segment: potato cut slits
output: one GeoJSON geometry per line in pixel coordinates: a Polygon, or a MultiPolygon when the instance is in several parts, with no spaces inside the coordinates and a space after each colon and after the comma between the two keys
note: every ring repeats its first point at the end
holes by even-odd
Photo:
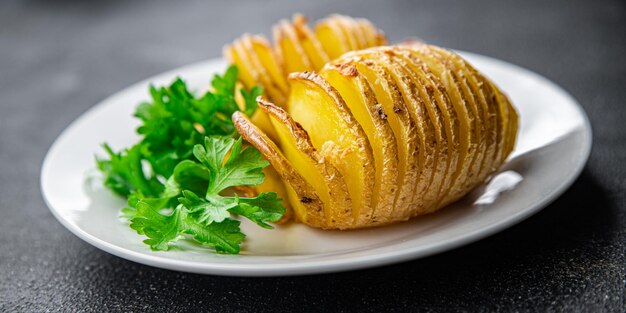
{"type": "Polygon", "coordinates": [[[437,104],[440,91],[434,85],[423,69],[413,62],[409,54],[394,51],[389,60],[399,71],[410,77],[407,96],[415,99],[410,112],[411,116],[416,123],[421,123],[424,130],[425,163],[421,179],[426,180],[427,189],[414,195],[412,211],[411,216],[421,214],[428,209],[436,200],[444,180],[449,163],[448,146],[448,133],[447,129],[451,131],[451,126],[447,125],[441,112],[441,108],[437,104]]]}
{"type": "Polygon", "coordinates": [[[393,82],[393,78],[387,70],[375,61],[371,60],[364,61],[355,57],[354,62],[358,71],[364,75],[374,91],[379,106],[378,113],[381,117],[387,120],[393,131],[398,149],[398,173],[397,184],[398,188],[394,202],[394,211],[392,216],[376,216],[377,220],[386,221],[389,219],[397,219],[403,215],[403,211],[409,207],[411,202],[414,188],[417,182],[419,161],[418,131],[409,114],[397,85],[393,82]]]}
{"type": "MultiPolygon", "coordinates": [[[[474,115],[474,128],[475,138],[477,142],[477,152],[471,166],[470,177],[479,177],[485,160],[492,158],[494,149],[490,149],[489,145],[495,141],[495,127],[488,117],[489,115],[487,105],[483,94],[479,87],[479,83],[471,71],[467,68],[466,63],[461,57],[449,51],[433,46],[427,46],[430,50],[439,55],[441,59],[447,60],[454,69],[457,76],[461,83],[461,89],[467,102],[470,113],[474,115]]],[[[476,183],[483,180],[471,179],[464,179],[464,185],[459,190],[457,194],[451,197],[446,202],[450,202],[462,195],[468,190],[474,187],[476,183]]]]}
{"type": "Polygon", "coordinates": [[[273,32],[276,53],[281,57],[284,67],[284,75],[288,75],[288,73],[302,71],[308,71],[314,69],[311,61],[305,52],[303,47],[293,26],[287,21],[284,20],[274,27],[273,32]]]}
{"type": "Polygon", "coordinates": [[[388,215],[392,212],[397,185],[397,169],[398,163],[397,148],[392,130],[386,119],[382,118],[378,111],[376,99],[371,88],[362,75],[357,72],[354,65],[347,63],[326,66],[320,73],[340,94],[358,122],[363,128],[369,141],[373,151],[375,173],[372,193],[371,208],[364,207],[359,210],[357,223],[366,224],[372,223],[372,218],[376,215],[388,215]]]}
{"type": "Polygon", "coordinates": [[[444,176],[443,181],[438,192],[438,199],[441,200],[449,191],[452,186],[459,164],[462,160],[460,156],[463,150],[462,141],[462,123],[459,118],[453,102],[454,99],[449,95],[444,81],[440,76],[441,73],[432,68],[428,61],[420,54],[414,50],[410,50],[411,57],[411,61],[417,65],[426,75],[429,79],[429,83],[433,90],[433,94],[435,98],[435,104],[438,106],[444,122],[444,130],[446,134],[448,147],[447,152],[447,166],[444,171],[444,176]]]}
{"type": "Polygon", "coordinates": [[[298,220],[315,227],[326,228],[328,224],[327,218],[324,213],[324,205],[318,195],[318,191],[310,184],[309,184],[290,162],[272,140],[266,136],[264,132],[258,128],[241,112],[236,112],[233,116],[233,121],[238,131],[244,139],[258,149],[270,163],[286,184],[289,202],[298,220]],[[298,199],[306,199],[306,201],[301,201],[298,199]]]}
{"type": "Polygon", "coordinates": [[[379,59],[384,60],[385,66],[392,74],[401,91],[409,115],[416,127],[418,134],[419,145],[418,174],[417,181],[414,187],[411,204],[403,214],[405,219],[424,211],[437,196],[428,190],[437,191],[430,186],[440,186],[444,175],[433,176],[438,164],[437,158],[442,159],[438,173],[444,173],[447,157],[439,155],[437,142],[442,142],[441,133],[436,127],[440,123],[437,113],[433,112],[434,116],[432,120],[429,114],[429,108],[424,104],[431,101],[431,97],[424,86],[428,84],[415,75],[415,74],[405,62],[388,51],[379,55],[379,59]]]}
{"type": "Polygon", "coordinates": [[[325,51],[331,60],[340,56],[344,53],[350,51],[350,44],[345,36],[345,34],[337,21],[330,18],[320,21],[315,27],[315,33],[325,51]]]}
{"type": "Polygon", "coordinates": [[[271,77],[274,84],[278,87],[286,98],[289,89],[282,69],[282,65],[272,49],[271,45],[264,37],[258,36],[251,36],[251,40],[253,52],[257,55],[263,67],[265,68],[271,77]]]}
{"type": "Polygon", "coordinates": [[[465,166],[456,172],[451,189],[446,198],[442,200],[442,205],[455,201],[473,187],[468,184],[473,179],[466,179],[477,176],[479,171],[480,162],[482,158],[480,134],[486,132],[479,126],[483,124],[472,94],[469,90],[465,77],[450,58],[450,55],[443,55],[438,51],[424,44],[423,49],[427,51],[428,55],[443,65],[448,74],[448,85],[453,89],[451,93],[457,96],[457,108],[461,110],[460,114],[466,116],[467,126],[467,133],[465,137],[468,141],[466,148],[466,156],[461,156],[465,161],[465,166]]]}
{"type": "MultiPolygon", "coordinates": [[[[317,152],[306,130],[302,128],[300,124],[296,123],[286,111],[262,99],[259,103],[261,109],[267,112],[278,134],[281,148],[286,157],[295,167],[306,181],[314,187],[324,204],[326,220],[330,227],[342,229],[352,227],[352,203],[344,177],[334,164],[330,162],[317,152]]],[[[306,203],[306,199],[299,200],[306,203]]]]}
{"type": "Polygon", "coordinates": [[[342,33],[348,44],[348,51],[352,51],[357,50],[364,48],[361,44],[360,38],[359,38],[361,30],[353,19],[340,15],[334,15],[330,17],[335,20],[342,33]]]}
{"type": "Polygon", "coordinates": [[[353,212],[353,218],[358,221],[359,211],[371,211],[371,202],[373,183],[370,177],[374,176],[374,163],[371,147],[362,128],[353,116],[340,95],[325,79],[315,73],[297,73],[290,76],[290,81],[292,90],[288,102],[287,110],[291,115],[310,135],[313,145],[326,160],[336,166],[346,179],[351,198],[354,205],[353,212]]]}
{"type": "Polygon", "coordinates": [[[243,59],[245,59],[244,66],[248,66],[252,76],[256,82],[260,82],[260,86],[264,88],[270,98],[279,103],[283,103],[286,101],[285,94],[278,85],[272,78],[267,70],[262,64],[258,54],[249,52],[254,51],[252,39],[250,35],[243,35],[239,43],[232,45],[238,55],[243,59]]]}
{"type": "Polygon", "coordinates": [[[327,54],[324,50],[321,44],[318,39],[308,26],[306,23],[306,18],[301,15],[295,15],[293,21],[293,25],[297,35],[298,39],[301,43],[303,49],[309,59],[311,63],[312,69],[320,69],[330,60],[327,54]]]}

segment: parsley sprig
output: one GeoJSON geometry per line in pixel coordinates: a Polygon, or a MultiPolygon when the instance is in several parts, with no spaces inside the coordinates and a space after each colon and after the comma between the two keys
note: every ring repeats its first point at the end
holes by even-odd
{"type": "MultiPolygon", "coordinates": [[[[136,131],[143,137],[136,145],[116,153],[105,143],[104,148],[108,155],[107,159],[96,159],[98,168],[103,173],[105,186],[120,195],[128,198],[128,207],[122,210],[122,214],[129,219],[131,228],[149,238],[143,241],[155,250],[167,250],[180,238],[189,237],[201,244],[212,247],[219,253],[238,253],[245,236],[240,230],[240,222],[232,218],[233,214],[242,216],[265,228],[273,228],[269,223],[278,221],[286,211],[274,192],[261,193],[254,197],[241,197],[228,191],[233,187],[258,185],[264,181],[263,168],[270,165],[254,147],[244,147],[241,138],[235,140],[236,131],[230,117],[239,107],[235,100],[237,69],[231,65],[223,76],[216,75],[212,82],[213,91],[197,97],[189,91],[184,81],[177,79],[168,87],[150,87],[151,101],[140,104],[134,114],[143,122],[136,131]]],[[[244,112],[250,116],[257,108],[256,97],[263,92],[257,87],[248,90],[242,89],[241,94],[245,103],[244,112]]]]}

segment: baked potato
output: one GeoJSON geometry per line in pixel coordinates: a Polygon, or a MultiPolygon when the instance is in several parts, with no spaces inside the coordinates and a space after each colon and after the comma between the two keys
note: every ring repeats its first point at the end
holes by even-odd
{"type": "Polygon", "coordinates": [[[241,66],[251,66],[241,78],[242,83],[267,84],[276,90],[258,98],[259,108],[258,113],[266,118],[248,117],[240,112],[233,114],[234,125],[247,142],[259,149],[272,165],[276,175],[267,182],[285,193],[295,219],[310,226],[326,229],[353,229],[389,224],[433,212],[457,200],[490,177],[504,162],[515,146],[518,118],[516,110],[507,97],[499,88],[460,56],[449,50],[417,42],[388,46],[378,46],[385,42],[382,33],[366,21],[342,16],[332,16],[319,22],[312,32],[301,17],[297,15],[292,23],[282,22],[275,28],[274,50],[265,45],[266,57],[273,55],[277,60],[261,62],[251,43],[244,48],[232,47],[233,61],[241,66]],[[253,67],[274,64],[283,71],[258,70],[253,67]],[[248,53],[248,59],[259,59],[247,64],[236,57],[248,53]],[[294,60],[285,64],[285,55],[294,60]]]}

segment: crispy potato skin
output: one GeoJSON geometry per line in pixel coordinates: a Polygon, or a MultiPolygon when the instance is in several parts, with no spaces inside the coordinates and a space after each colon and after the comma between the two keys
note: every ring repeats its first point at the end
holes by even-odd
{"type": "Polygon", "coordinates": [[[340,15],[332,15],[320,21],[311,30],[302,15],[296,15],[292,22],[282,21],[274,28],[275,43],[271,49],[261,40],[247,34],[225,49],[225,53],[236,65],[243,66],[241,80],[244,85],[255,84],[267,85],[266,95],[275,103],[259,98],[260,114],[253,120],[238,112],[232,117],[237,129],[248,142],[258,148],[273,166],[268,171],[268,184],[260,188],[274,188],[288,198],[295,219],[310,226],[326,229],[355,229],[389,224],[436,211],[461,198],[488,179],[501,167],[515,147],[519,120],[518,112],[504,92],[460,56],[448,50],[416,41],[408,41],[399,45],[385,46],[385,36],[368,21],[340,15]]]}
{"type": "Polygon", "coordinates": [[[298,220],[311,226],[323,228],[328,224],[324,212],[324,205],[320,199],[317,192],[302,176],[292,165],[272,140],[268,137],[257,127],[253,124],[247,116],[240,112],[236,112],[232,118],[235,125],[238,131],[246,141],[259,150],[270,163],[274,169],[280,176],[288,189],[288,199],[291,207],[295,210],[295,214],[298,220]]]}

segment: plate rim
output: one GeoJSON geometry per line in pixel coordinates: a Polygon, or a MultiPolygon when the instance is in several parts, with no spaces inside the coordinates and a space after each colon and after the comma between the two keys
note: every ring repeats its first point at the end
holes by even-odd
{"type": "Polygon", "coordinates": [[[516,214],[510,215],[486,227],[472,231],[459,238],[452,238],[437,242],[430,247],[422,245],[418,247],[379,253],[372,255],[363,255],[342,259],[317,260],[286,263],[243,264],[239,263],[206,263],[168,258],[158,255],[148,255],[109,243],[85,231],[62,216],[49,200],[45,185],[51,164],[51,157],[59,147],[61,143],[83,119],[103,109],[118,96],[148,83],[174,77],[179,73],[200,66],[211,64],[218,66],[224,63],[223,58],[215,58],[193,63],[160,73],[132,84],[106,97],[82,113],[60,132],[48,149],[41,165],[40,176],[40,189],[45,203],[55,218],[67,229],[82,240],[99,249],[118,257],[138,263],[164,269],[191,273],[227,276],[261,277],[306,275],[356,270],[392,264],[429,256],[454,249],[486,238],[523,221],[540,211],[566,191],[578,178],[588,162],[592,146],[592,128],[586,113],[578,101],[567,91],[549,79],[533,71],[500,59],[466,51],[454,50],[460,54],[485,59],[502,66],[511,67],[531,76],[567,97],[583,120],[582,135],[584,142],[581,146],[582,158],[574,170],[570,171],[560,184],[534,205],[516,214]]]}

